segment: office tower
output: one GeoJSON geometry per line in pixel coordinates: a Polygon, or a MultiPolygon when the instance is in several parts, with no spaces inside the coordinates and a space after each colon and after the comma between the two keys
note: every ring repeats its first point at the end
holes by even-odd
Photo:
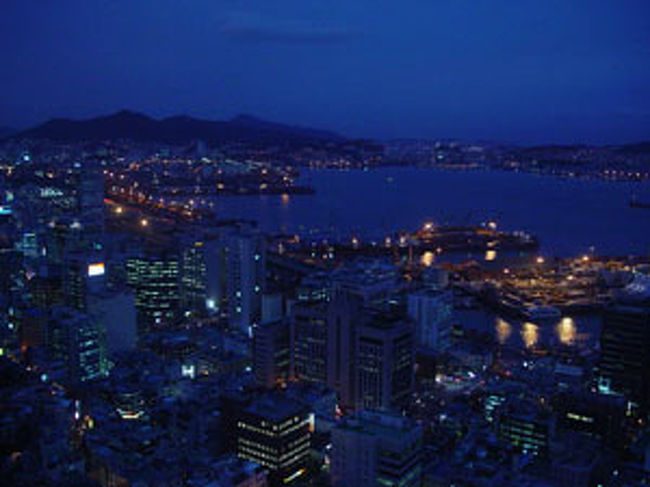
{"type": "Polygon", "coordinates": [[[291,485],[293,481],[300,480],[306,474],[313,427],[313,414],[304,406],[279,394],[269,394],[256,399],[241,412],[238,422],[237,452],[239,457],[254,461],[269,469],[269,482],[271,486],[291,485]]]}
{"type": "Polygon", "coordinates": [[[62,274],[65,261],[66,253],[85,250],[82,245],[83,229],[77,220],[66,218],[58,218],[51,220],[45,227],[44,244],[46,261],[52,275],[62,274]]]}
{"type": "Polygon", "coordinates": [[[220,309],[225,285],[224,280],[224,264],[223,260],[224,250],[222,243],[214,239],[204,236],[185,240],[181,254],[181,305],[184,310],[197,313],[215,312],[220,309]]]}
{"type": "Polygon", "coordinates": [[[412,322],[400,314],[394,314],[367,310],[363,325],[359,327],[355,350],[356,354],[355,367],[355,387],[354,406],[358,409],[362,408],[387,410],[391,408],[397,408],[407,400],[413,391],[414,379],[415,352],[412,322]]]}
{"type": "Polygon", "coordinates": [[[0,294],[6,296],[13,294],[22,294],[19,283],[20,281],[19,276],[21,276],[23,271],[23,265],[24,261],[22,253],[11,248],[0,248],[0,268],[4,270],[0,274],[0,294]]]}
{"type": "Polygon", "coordinates": [[[562,393],[553,398],[553,408],[557,417],[557,426],[558,430],[581,433],[590,436],[601,438],[607,445],[615,447],[623,446],[625,439],[625,417],[626,407],[625,398],[591,392],[583,392],[579,390],[571,393],[562,393]]]}
{"type": "Polygon", "coordinates": [[[284,305],[284,295],[280,292],[266,292],[262,295],[261,308],[261,317],[260,322],[263,323],[276,321],[281,319],[285,316],[284,305]]]}
{"type": "MultiPolygon", "coordinates": [[[[36,347],[46,347],[48,344],[48,321],[49,317],[47,311],[44,310],[32,309],[27,308],[21,312],[18,329],[19,333],[19,339],[21,350],[25,350],[36,347]]],[[[16,321],[11,321],[15,326],[16,321]]]]}
{"type": "Polygon", "coordinates": [[[543,456],[548,454],[550,445],[555,435],[555,418],[549,411],[543,410],[536,405],[525,400],[513,399],[507,401],[499,407],[496,424],[498,437],[501,441],[510,445],[520,452],[543,456]]]}
{"type": "Polygon", "coordinates": [[[445,350],[449,345],[452,313],[453,307],[453,294],[451,290],[437,291],[427,289],[408,294],[408,313],[415,323],[415,332],[417,347],[428,351],[439,352],[445,350]]]}
{"type": "Polygon", "coordinates": [[[330,274],[324,271],[320,271],[308,275],[301,279],[296,291],[296,297],[297,301],[329,301],[330,299],[332,284],[332,280],[330,274]]]}
{"type": "Polygon", "coordinates": [[[338,392],[341,407],[346,408],[355,408],[357,393],[356,383],[356,350],[357,330],[359,323],[361,304],[360,298],[348,292],[338,290],[334,290],[328,307],[327,322],[327,385],[338,392]]]}
{"type": "Polygon", "coordinates": [[[127,283],[135,293],[135,304],[137,315],[138,338],[141,338],[154,328],[167,326],[175,323],[178,314],[180,283],[179,278],[179,263],[176,257],[168,255],[155,256],[151,255],[143,257],[130,258],[126,261],[127,277],[127,283]]]}
{"type": "Polygon", "coordinates": [[[330,294],[347,293],[357,297],[363,306],[383,306],[396,291],[399,287],[398,273],[395,266],[369,261],[371,262],[356,262],[336,270],[331,277],[332,288],[330,294]]]}
{"type": "Polygon", "coordinates": [[[601,336],[601,355],[598,371],[598,388],[601,393],[623,395],[630,403],[640,407],[642,411],[647,413],[650,401],[650,307],[621,305],[605,311],[601,336]]]}
{"type": "Polygon", "coordinates": [[[64,259],[63,276],[63,284],[64,302],[69,306],[82,311],[86,311],[88,300],[88,296],[94,293],[102,293],[105,289],[105,267],[103,251],[81,251],[67,252],[64,259]]]}
{"type": "Polygon", "coordinates": [[[299,301],[293,305],[290,319],[291,325],[292,375],[297,380],[323,384],[327,382],[328,354],[328,339],[327,303],[322,301],[299,301]]]}
{"type": "Polygon", "coordinates": [[[333,487],[370,487],[385,486],[416,487],[421,485],[422,469],[422,428],[411,419],[396,414],[362,411],[345,419],[332,430],[331,476],[333,487]]]}
{"type": "Polygon", "coordinates": [[[89,248],[100,248],[103,246],[104,228],[104,198],[105,194],[103,169],[97,166],[88,164],[79,169],[77,185],[77,200],[80,223],[83,229],[83,237],[89,248]]]}
{"type": "Polygon", "coordinates": [[[422,282],[427,289],[441,291],[448,288],[449,284],[449,272],[441,267],[435,265],[430,267],[425,267],[422,273],[422,282]]]}
{"type": "Polygon", "coordinates": [[[105,333],[106,350],[108,354],[130,350],[136,347],[137,335],[135,297],[133,293],[126,289],[121,290],[108,290],[90,295],[88,299],[87,313],[98,323],[100,323],[105,333]]]}
{"type": "Polygon", "coordinates": [[[253,230],[240,230],[225,237],[226,252],[227,282],[229,324],[231,328],[239,330],[251,336],[253,328],[261,322],[261,314],[262,296],[265,286],[266,259],[265,250],[265,240],[262,234],[253,230]]]}
{"type": "Polygon", "coordinates": [[[62,282],[60,278],[47,276],[34,276],[29,280],[27,284],[31,297],[31,303],[37,308],[48,308],[52,306],[64,303],[64,298],[62,282]]]}
{"type": "Polygon", "coordinates": [[[253,353],[253,370],[257,384],[263,387],[272,387],[289,380],[291,352],[290,345],[290,328],[288,320],[279,320],[274,322],[264,323],[254,328],[252,349],[253,353]]]}
{"type": "Polygon", "coordinates": [[[56,360],[62,360],[66,363],[69,380],[74,383],[85,382],[106,376],[108,372],[105,350],[104,332],[100,325],[91,317],[75,309],[67,307],[55,307],[51,311],[48,327],[48,346],[51,356],[56,360]]]}
{"type": "Polygon", "coordinates": [[[203,247],[204,260],[206,268],[206,293],[205,308],[209,314],[214,314],[226,309],[224,305],[227,297],[227,285],[226,246],[224,241],[210,238],[206,240],[203,247]]]}

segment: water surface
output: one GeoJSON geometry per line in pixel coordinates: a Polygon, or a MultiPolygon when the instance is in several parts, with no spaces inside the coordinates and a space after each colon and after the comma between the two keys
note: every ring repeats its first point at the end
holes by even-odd
{"type": "Polygon", "coordinates": [[[635,194],[639,200],[650,201],[650,184],[643,183],[566,179],[522,173],[495,171],[479,171],[461,172],[406,167],[402,168],[385,168],[367,171],[304,170],[300,182],[311,185],[316,191],[314,195],[270,196],[240,196],[220,197],[215,200],[218,215],[223,218],[245,218],[258,220],[264,230],[272,232],[322,232],[341,238],[355,236],[378,239],[399,230],[412,230],[431,220],[440,224],[476,224],[495,219],[501,228],[509,230],[524,230],[539,237],[543,253],[548,255],[571,256],[589,252],[591,247],[601,255],[650,254],[650,210],[629,207],[629,200],[635,194]]]}

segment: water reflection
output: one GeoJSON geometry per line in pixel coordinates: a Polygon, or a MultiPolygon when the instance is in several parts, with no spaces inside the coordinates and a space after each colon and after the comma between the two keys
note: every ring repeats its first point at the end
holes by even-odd
{"type": "Polygon", "coordinates": [[[534,347],[537,343],[539,339],[539,327],[533,323],[527,322],[522,324],[521,334],[524,344],[526,348],[530,348],[534,347]]]}
{"type": "Polygon", "coordinates": [[[497,341],[498,339],[499,344],[503,345],[507,342],[510,337],[512,333],[512,328],[510,324],[501,318],[497,318],[496,325],[497,341]]]}
{"type": "Polygon", "coordinates": [[[556,333],[559,340],[562,344],[569,345],[573,345],[576,339],[577,335],[577,331],[576,326],[574,320],[570,317],[565,317],[556,325],[556,333]]]}
{"type": "Polygon", "coordinates": [[[433,264],[434,260],[434,253],[430,251],[425,251],[422,255],[420,260],[421,264],[427,267],[429,267],[433,264]]]}
{"type": "Polygon", "coordinates": [[[289,194],[285,193],[284,192],[281,196],[281,202],[283,207],[289,206],[290,198],[289,194]]]}

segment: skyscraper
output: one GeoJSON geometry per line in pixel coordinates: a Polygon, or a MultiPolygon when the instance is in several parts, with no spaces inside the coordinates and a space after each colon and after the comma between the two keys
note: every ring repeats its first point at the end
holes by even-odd
{"type": "Polygon", "coordinates": [[[227,285],[229,322],[232,329],[237,329],[251,336],[253,328],[259,324],[261,320],[262,295],[265,287],[266,257],[264,235],[254,230],[239,230],[228,235],[225,239],[226,251],[227,285]]]}
{"type": "Polygon", "coordinates": [[[601,355],[598,371],[598,388],[601,393],[622,395],[629,401],[647,412],[650,405],[650,341],[650,308],[641,306],[621,305],[605,312],[601,337],[601,355]]]}
{"type": "Polygon", "coordinates": [[[292,308],[291,319],[292,376],[299,380],[318,383],[327,383],[328,361],[328,336],[327,303],[323,301],[301,301],[294,304],[292,308]]]}
{"type": "Polygon", "coordinates": [[[178,259],[172,255],[150,255],[145,257],[131,258],[126,261],[127,275],[127,283],[133,290],[135,294],[135,303],[137,314],[138,337],[141,338],[153,328],[174,324],[178,314],[178,307],[180,298],[179,265],[178,259]]]}
{"type": "Polygon", "coordinates": [[[290,343],[290,327],[287,320],[279,320],[274,322],[264,323],[256,327],[253,332],[253,371],[258,385],[269,388],[289,379],[291,354],[290,343]]]}
{"type": "Polygon", "coordinates": [[[401,314],[369,311],[366,320],[359,329],[355,349],[356,353],[355,368],[355,391],[354,404],[356,409],[364,408],[382,410],[397,408],[409,397],[413,390],[414,382],[415,351],[412,322],[401,314]]]}
{"type": "Polygon", "coordinates": [[[105,289],[105,269],[104,256],[102,251],[87,250],[88,251],[80,251],[66,252],[64,260],[63,279],[64,300],[67,305],[82,311],[86,311],[88,303],[89,294],[100,293],[105,289]]]}
{"type": "Polygon", "coordinates": [[[452,291],[448,290],[441,291],[427,290],[421,290],[408,295],[408,313],[415,323],[415,334],[418,347],[428,351],[440,352],[449,346],[453,300],[452,291]]]}
{"type": "Polygon", "coordinates": [[[207,266],[204,250],[205,241],[197,239],[193,239],[184,245],[181,254],[181,305],[185,311],[201,312],[206,310],[207,266]]]}
{"type": "Polygon", "coordinates": [[[104,175],[101,167],[93,165],[86,165],[80,169],[78,175],[77,198],[78,210],[80,218],[80,222],[83,228],[83,236],[90,248],[99,248],[103,245],[104,227],[104,198],[105,194],[104,181],[104,175]]]}
{"type": "Polygon", "coordinates": [[[56,307],[51,310],[50,321],[48,328],[48,347],[53,358],[65,361],[67,365],[69,379],[75,383],[84,382],[103,377],[108,373],[107,363],[105,353],[105,340],[104,331],[100,324],[91,317],[86,314],[74,309],[66,307],[56,307]]]}

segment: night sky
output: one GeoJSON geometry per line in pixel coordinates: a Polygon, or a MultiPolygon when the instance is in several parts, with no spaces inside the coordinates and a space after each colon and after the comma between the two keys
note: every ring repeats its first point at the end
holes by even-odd
{"type": "Polygon", "coordinates": [[[79,118],[104,114],[126,107],[158,117],[182,113],[210,119],[225,119],[244,112],[275,121],[334,130],[351,137],[443,137],[520,142],[583,142],[606,143],[650,139],[650,0],[418,0],[240,0],[1,0],[0,19],[0,124],[22,128],[56,116],[79,118]]]}

